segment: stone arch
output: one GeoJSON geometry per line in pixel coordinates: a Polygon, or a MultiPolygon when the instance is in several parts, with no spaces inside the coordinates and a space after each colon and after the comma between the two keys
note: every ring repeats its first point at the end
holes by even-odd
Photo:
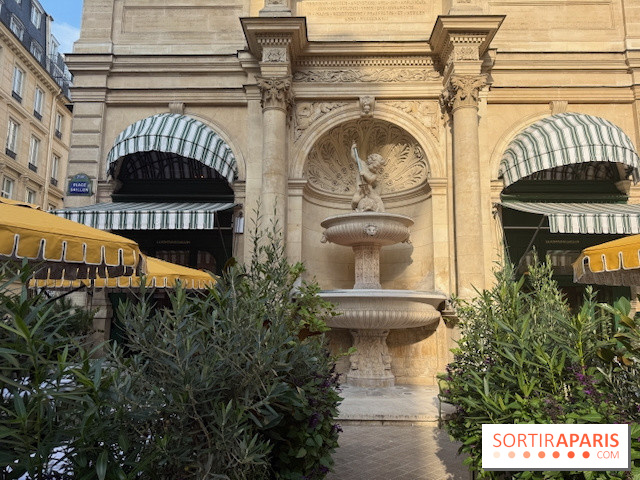
{"type": "MultiPolygon", "coordinates": [[[[303,178],[305,166],[309,153],[320,138],[332,129],[347,122],[364,118],[371,118],[375,120],[383,120],[404,130],[416,140],[425,153],[430,177],[446,177],[446,162],[440,153],[441,149],[439,143],[444,142],[444,135],[442,130],[437,139],[426,131],[424,124],[406,110],[380,102],[376,103],[373,115],[363,116],[358,102],[352,102],[331,111],[315,121],[305,130],[295,143],[295,147],[289,173],[290,178],[298,179],[303,178]]],[[[439,117],[435,122],[440,122],[439,117]]]]}

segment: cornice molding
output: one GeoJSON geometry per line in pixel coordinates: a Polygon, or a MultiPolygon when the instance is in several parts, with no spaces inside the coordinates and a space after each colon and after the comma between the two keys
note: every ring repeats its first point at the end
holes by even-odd
{"type": "Polygon", "coordinates": [[[597,104],[614,103],[625,104],[634,102],[633,90],[630,86],[618,87],[602,87],[598,86],[590,87],[551,87],[525,87],[519,86],[501,87],[493,85],[487,96],[487,103],[492,104],[511,104],[524,103],[545,104],[555,100],[563,100],[573,104],[578,103],[593,103],[597,104]]]}
{"type": "Polygon", "coordinates": [[[304,51],[308,42],[307,34],[306,21],[306,17],[245,17],[240,19],[250,52],[255,58],[259,60],[263,59],[263,49],[265,45],[275,41],[288,49],[289,59],[293,61],[304,51]]]}
{"type": "MultiPolygon", "coordinates": [[[[246,92],[244,88],[230,89],[181,89],[165,90],[131,89],[115,90],[111,89],[106,92],[106,104],[142,104],[147,105],[168,104],[178,98],[183,102],[189,105],[246,105],[249,100],[253,98],[251,94],[246,92]]],[[[83,96],[86,89],[73,89],[74,100],[83,96]]],[[[94,91],[89,95],[95,95],[98,93],[94,91]]]]}
{"type": "MultiPolygon", "coordinates": [[[[445,76],[449,75],[452,65],[458,62],[467,63],[471,62],[476,63],[480,62],[488,50],[492,40],[500,27],[505,17],[504,15],[442,15],[437,18],[429,40],[432,50],[438,61],[439,68],[445,76]]],[[[478,74],[480,65],[478,67],[478,74]]]]}
{"type": "Polygon", "coordinates": [[[342,68],[355,67],[359,68],[366,67],[431,67],[432,70],[434,63],[432,57],[423,55],[400,55],[358,56],[354,55],[348,56],[310,56],[306,55],[299,58],[295,63],[295,67],[300,68],[328,68],[335,67],[342,68]]]}

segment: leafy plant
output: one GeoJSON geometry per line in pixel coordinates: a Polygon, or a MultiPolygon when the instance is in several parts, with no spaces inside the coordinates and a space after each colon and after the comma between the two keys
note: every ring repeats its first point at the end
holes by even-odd
{"type": "MultiPolygon", "coordinates": [[[[629,359],[637,335],[630,319],[622,314],[619,307],[616,312],[628,330],[616,332],[611,317],[596,303],[592,292],[588,290],[581,309],[572,315],[553,278],[550,263],[533,265],[528,274],[516,280],[510,266],[497,272],[495,287],[479,293],[477,298],[469,302],[457,301],[462,337],[454,353],[454,360],[441,377],[441,398],[456,407],[456,411],[445,423],[451,436],[462,443],[460,451],[469,455],[466,462],[480,477],[545,478],[624,478],[625,472],[488,472],[481,469],[481,424],[486,423],[636,423],[640,419],[637,406],[638,383],[637,358],[629,359]],[[626,353],[615,353],[610,349],[616,345],[627,348],[626,353]],[[622,361],[614,365],[610,363],[615,356],[628,359],[629,365],[622,361]],[[626,369],[626,380],[620,381],[620,369],[626,369]],[[623,398],[635,385],[635,396],[623,398]]],[[[638,456],[638,445],[634,442],[634,457],[638,456]]]]}
{"type": "Polygon", "coordinates": [[[81,352],[85,352],[87,327],[91,320],[91,314],[71,306],[69,302],[31,294],[22,286],[29,274],[25,268],[16,273],[5,263],[0,283],[0,474],[7,479],[18,478],[26,473],[31,478],[40,478],[44,475],[53,475],[54,470],[63,470],[65,448],[73,434],[65,428],[62,411],[78,404],[81,396],[74,391],[72,369],[81,352]]]}
{"type": "MultiPolygon", "coordinates": [[[[170,307],[157,309],[147,291],[142,291],[137,301],[122,304],[118,314],[129,335],[125,346],[133,355],[125,358],[119,345],[110,353],[109,363],[119,374],[114,383],[117,404],[128,404],[123,420],[130,426],[128,443],[145,445],[139,453],[141,458],[153,459],[144,470],[145,474],[168,479],[209,478],[257,479],[261,478],[322,479],[332,466],[331,454],[337,445],[339,429],[334,422],[338,400],[333,362],[326,352],[321,335],[307,335],[327,330],[323,318],[331,312],[329,306],[316,295],[317,285],[299,282],[302,265],[288,265],[279,236],[273,233],[260,238],[256,234],[251,265],[231,265],[214,289],[203,295],[179,289],[169,295],[170,307]]],[[[105,454],[109,465],[123,462],[115,457],[116,448],[105,454]]]]}

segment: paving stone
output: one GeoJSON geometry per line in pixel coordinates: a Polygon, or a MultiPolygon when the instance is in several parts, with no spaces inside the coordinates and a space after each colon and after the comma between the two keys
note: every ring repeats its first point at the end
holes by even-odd
{"type": "Polygon", "coordinates": [[[327,476],[327,480],[469,480],[470,476],[467,467],[462,464],[464,458],[455,454],[459,445],[450,441],[446,432],[435,427],[390,425],[386,426],[374,425],[345,425],[339,440],[340,446],[334,455],[335,464],[334,471],[327,476]]]}

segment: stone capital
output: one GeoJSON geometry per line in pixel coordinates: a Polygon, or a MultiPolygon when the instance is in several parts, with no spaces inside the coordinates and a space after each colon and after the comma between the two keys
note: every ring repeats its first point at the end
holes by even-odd
{"type": "Polygon", "coordinates": [[[467,107],[478,108],[478,99],[480,90],[486,85],[487,81],[486,75],[454,75],[450,77],[442,97],[443,104],[453,112],[458,109],[467,107]]]}
{"type": "Polygon", "coordinates": [[[261,93],[261,105],[263,110],[274,109],[279,109],[286,112],[291,104],[291,89],[292,79],[290,76],[284,77],[265,77],[257,76],[256,78],[258,87],[261,93]]]}

